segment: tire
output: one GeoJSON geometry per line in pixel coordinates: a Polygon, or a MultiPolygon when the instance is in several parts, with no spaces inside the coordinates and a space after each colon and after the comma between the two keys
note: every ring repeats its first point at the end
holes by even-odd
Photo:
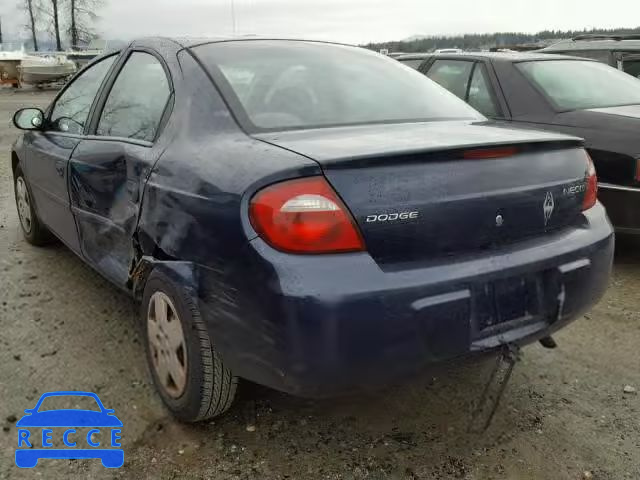
{"type": "Polygon", "coordinates": [[[43,246],[49,243],[53,240],[53,236],[47,228],[42,223],[38,217],[32,202],[33,197],[28,183],[20,167],[21,166],[17,166],[14,175],[14,193],[16,205],[18,211],[19,221],[23,234],[28,243],[37,246],[43,246]],[[29,219],[25,219],[28,215],[29,219]]]}
{"type": "Polygon", "coordinates": [[[141,328],[148,365],[154,385],[168,410],[181,421],[192,423],[210,419],[222,414],[230,408],[236,394],[238,379],[223,363],[212,343],[195,301],[185,289],[160,272],[153,271],[146,282],[141,308],[141,328]],[[166,304],[165,321],[162,313],[157,313],[156,305],[166,304]],[[170,340],[179,338],[177,331],[177,325],[181,326],[183,342],[170,340]],[[165,363],[174,366],[163,368],[163,358],[165,363]]]}

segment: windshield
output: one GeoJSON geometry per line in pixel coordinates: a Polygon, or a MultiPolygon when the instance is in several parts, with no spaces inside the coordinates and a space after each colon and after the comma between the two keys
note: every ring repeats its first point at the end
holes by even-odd
{"type": "Polygon", "coordinates": [[[588,61],[554,60],[552,61],[538,61],[517,63],[517,66],[531,82],[540,88],[559,110],[564,111],[592,108],[599,108],[625,105],[640,104],[640,80],[634,78],[629,75],[604,64],[588,61]]]}
{"type": "Polygon", "coordinates": [[[281,129],[376,123],[464,119],[483,120],[481,115],[444,89],[414,70],[394,60],[358,48],[312,42],[290,41],[239,41],[201,45],[193,49],[210,71],[241,123],[249,123],[249,129],[281,129]]]}

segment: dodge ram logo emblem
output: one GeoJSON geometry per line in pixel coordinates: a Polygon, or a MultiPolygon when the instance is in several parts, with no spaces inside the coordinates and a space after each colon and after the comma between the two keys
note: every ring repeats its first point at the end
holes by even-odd
{"type": "Polygon", "coordinates": [[[546,227],[553,213],[555,206],[553,194],[551,192],[547,192],[543,206],[544,218],[544,223],[546,227]]]}

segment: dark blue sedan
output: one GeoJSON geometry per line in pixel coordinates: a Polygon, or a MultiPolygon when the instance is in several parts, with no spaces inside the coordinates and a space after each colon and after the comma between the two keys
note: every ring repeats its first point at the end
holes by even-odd
{"type": "Polygon", "coordinates": [[[597,183],[593,166],[579,139],[558,134],[517,130],[494,125],[462,101],[422,75],[390,59],[355,47],[316,42],[260,39],[191,41],[151,39],[134,42],[122,51],[99,58],[75,76],[46,110],[24,109],[15,114],[15,125],[27,131],[12,148],[12,163],[19,216],[26,240],[39,246],[56,236],[100,273],[141,302],[141,324],[153,379],[167,407],[184,421],[198,421],[221,414],[231,405],[239,377],[298,395],[320,397],[389,384],[440,362],[544,339],[589,309],[606,291],[615,239],[604,209],[596,200],[597,183]]]}

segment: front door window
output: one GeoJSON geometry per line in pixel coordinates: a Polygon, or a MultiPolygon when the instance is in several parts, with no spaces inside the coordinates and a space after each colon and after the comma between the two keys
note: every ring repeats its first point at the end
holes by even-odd
{"type": "Polygon", "coordinates": [[[96,95],[107,73],[118,55],[113,55],[102,60],[90,67],[76,78],[55,102],[49,120],[49,130],[78,134],[82,134],[89,115],[90,109],[96,95]]]}

